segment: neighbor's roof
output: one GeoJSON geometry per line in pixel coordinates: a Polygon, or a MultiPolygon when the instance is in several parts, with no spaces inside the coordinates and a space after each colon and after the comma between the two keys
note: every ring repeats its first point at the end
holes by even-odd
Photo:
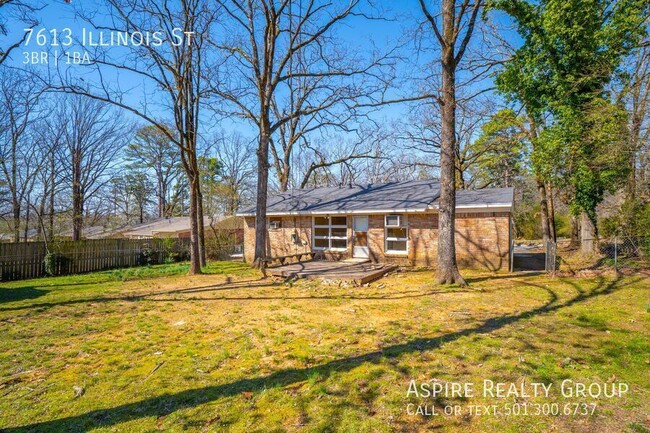
{"type": "MultiPolygon", "coordinates": [[[[152,236],[163,233],[173,233],[186,232],[190,230],[190,217],[175,217],[159,219],[127,228],[121,231],[124,236],[152,236]]],[[[214,223],[221,228],[228,229],[235,229],[240,228],[242,224],[239,218],[231,217],[221,215],[214,218],[214,223]]],[[[211,221],[208,216],[204,216],[204,226],[209,226],[211,221]]]]}
{"type": "MultiPolygon", "coordinates": [[[[418,180],[415,181],[394,182],[361,186],[302,189],[269,195],[267,206],[267,215],[300,214],[368,213],[392,213],[424,211],[437,208],[440,189],[438,180],[418,180]]],[[[473,191],[467,190],[458,190],[456,194],[457,209],[468,208],[512,208],[514,188],[496,188],[473,191]]],[[[241,210],[237,215],[242,216],[255,216],[255,207],[241,210]]]]}
{"type": "Polygon", "coordinates": [[[188,231],[190,227],[190,217],[173,217],[171,218],[164,218],[147,222],[130,227],[129,227],[122,231],[122,235],[135,236],[152,236],[157,233],[172,233],[188,231]]]}

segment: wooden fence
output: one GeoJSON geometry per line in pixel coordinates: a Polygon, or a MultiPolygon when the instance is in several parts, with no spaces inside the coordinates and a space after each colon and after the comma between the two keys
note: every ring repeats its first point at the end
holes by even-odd
{"type": "MultiPolygon", "coordinates": [[[[82,273],[108,269],[164,263],[167,259],[186,259],[189,255],[189,239],[156,239],[105,239],[74,241],[51,242],[48,246],[54,258],[53,262],[54,275],[64,275],[82,273]]],[[[45,258],[48,252],[44,242],[29,242],[25,243],[0,243],[0,281],[8,281],[42,277],[47,276],[45,266],[45,258]]]]}

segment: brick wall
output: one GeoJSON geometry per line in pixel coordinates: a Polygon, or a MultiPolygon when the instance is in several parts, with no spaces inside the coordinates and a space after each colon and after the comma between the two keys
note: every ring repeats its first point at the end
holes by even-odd
{"type": "MultiPolygon", "coordinates": [[[[266,250],[267,256],[280,256],[294,254],[301,252],[307,252],[311,250],[312,241],[311,236],[312,224],[312,220],[310,216],[286,216],[279,218],[281,228],[268,230],[266,250]],[[297,232],[298,242],[294,242],[292,235],[297,232]]],[[[244,260],[251,264],[254,258],[255,242],[255,217],[245,217],[244,242],[244,260]]]]}
{"type": "MultiPolygon", "coordinates": [[[[494,270],[509,270],[509,234],[510,226],[508,213],[458,213],[456,221],[456,240],[457,258],[461,267],[467,267],[494,270]]],[[[375,262],[389,262],[403,265],[435,267],[437,258],[438,215],[429,213],[425,214],[420,213],[407,215],[409,231],[408,254],[385,254],[385,246],[384,215],[369,215],[369,223],[368,242],[371,260],[375,262]]],[[[295,216],[281,217],[281,228],[269,230],[267,249],[267,255],[272,256],[288,255],[311,250],[312,241],[311,235],[313,219],[309,216],[294,217],[295,216]],[[299,244],[293,242],[291,235],[298,232],[299,244]]],[[[255,217],[245,217],[244,254],[246,262],[252,262],[254,254],[255,236],[255,217]]],[[[348,251],[326,254],[329,259],[339,259],[352,256],[353,245],[352,234],[352,217],[348,216],[348,251]]]]}
{"type": "Polygon", "coordinates": [[[469,267],[483,269],[509,271],[510,221],[510,213],[456,213],[456,250],[459,267],[469,267]]]}

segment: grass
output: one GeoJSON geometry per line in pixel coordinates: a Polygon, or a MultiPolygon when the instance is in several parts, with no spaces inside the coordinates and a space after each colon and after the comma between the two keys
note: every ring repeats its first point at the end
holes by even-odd
{"type": "Polygon", "coordinates": [[[187,265],[166,265],[0,284],[0,432],[49,431],[137,432],[144,431],[322,432],[457,431],[477,432],[616,431],[646,431],[650,409],[648,277],[638,276],[551,279],[546,276],[468,274],[471,289],[435,287],[429,271],[400,272],[362,288],[299,281],[290,285],[263,279],[244,264],[211,262],[207,275],[186,277],[187,265]],[[560,381],[627,383],[631,389],[623,398],[597,399],[597,411],[591,416],[414,416],[407,413],[407,404],[510,404],[516,399],[484,397],[421,399],[406,395],[410,379],[475,383],[478,391],[484,379],[505,382],[553,382],[558,389],[549,399],[529,397],[516,400],[524,403],[556,403],[577,402],[559,395],[560,381]]]}

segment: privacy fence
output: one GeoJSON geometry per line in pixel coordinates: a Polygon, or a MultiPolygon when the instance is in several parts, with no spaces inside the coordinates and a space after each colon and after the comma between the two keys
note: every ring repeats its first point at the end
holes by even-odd
{"type": "Polygon", "coordinates": [[[42,242],[12,243],[0,243],[0,281],[8,281],[42,277],[50,275],[66,275],[118,268],[156,264],[184,260],[189,257],[189,239],[107,239],[53,242],[46,244],[42,242]]]}

